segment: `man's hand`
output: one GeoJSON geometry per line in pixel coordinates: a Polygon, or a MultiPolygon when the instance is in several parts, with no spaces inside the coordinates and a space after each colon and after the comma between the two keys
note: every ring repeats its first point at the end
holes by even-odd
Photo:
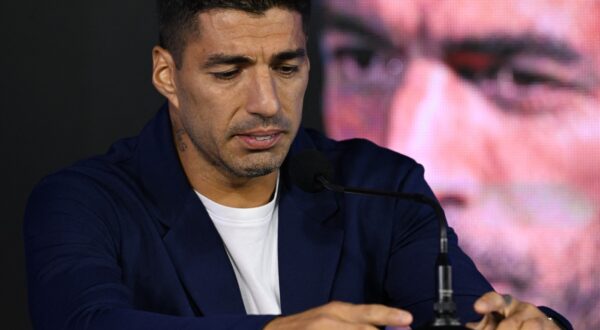
{"type": "Polygon", "coordinates": [[[357,305],[340,302],[331,302],[331,303],[296,314],[288,316],[276,318],[265,326],[264,330],[291,329],[377,329],[376,326],[394,326],[401,327],[408,326],[412,321],[412,315],[405,311],[381,305],[357,305]]]}
{"type": "Polygon", "coordinates": [[[465,326],[469,328],[479,330],[490,330],[494,329],[503,330],[517,329],[528,330],[561,330],[558,326],[534,305],[524,302],[519,301],[508,295],[501,295],[495,292],[488,292],[476,301],[474,307],[476,312],[485,316],[479,323],[469,323],[465,326]]]}

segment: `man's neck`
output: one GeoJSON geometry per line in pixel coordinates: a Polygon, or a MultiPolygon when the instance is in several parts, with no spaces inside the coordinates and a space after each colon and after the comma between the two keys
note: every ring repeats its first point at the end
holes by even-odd
{"type": "Polygon", "coordinates": [[[176,145],[183,143],[186,148],[176,147],[181,164],[188,179],[193,189],[215,202],[222,205],[239,208],[248,208],[260,206],[268,203],[274,194],[279,173],[278,170],[263,176],[255,177],[240,177],[229,172],[225,169],[209,163],[199,155],[199,152],[192,147],[186,146],[194,146],[187,135],[178,135],[176,130],[174,136],[176,145]]]}

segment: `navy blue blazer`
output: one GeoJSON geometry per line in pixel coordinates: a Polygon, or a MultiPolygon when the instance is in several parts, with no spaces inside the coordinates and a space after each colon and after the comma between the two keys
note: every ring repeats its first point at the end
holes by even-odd
{"type": "MultiPolygon", "coordinates": [[[[83,161],[44,179],[31,195],[26,212],[24,228],[31,319],[35,329],[259,329],[272,319],[274,315],[246,316],[234,273],[220,237],[201,202],[186,179],[174,146],[168,111],[164,107],[138,136],[117,142],[106,155],[83,161]]],[[[282,169],[279,199],[279,219],[278,248],[281,306],[283,314],[295,313],[336,300],[357,303],[381,303],[400,307],[413,313],[416,325],[431,319],[435,294],[434,263],[438,246],[438,222],[429,208],[415,203],[383,198],[338,195],[330,192],[306,193],[293,186],[282,169]]],[[[434,195],[424,181],[422,167],[410,159],[362,140],[335,142],[315,132],[301,129],[290,150],[290,155],[306,148],[316,148],[325,153],[335,166],[336,180],[340,184],[434,195]]],[[[471,309],[474,299],[492,289],[467,256],[458,248],[456,236],[450,232],[450,252],[454,267],[456,299],[463,322],[478,319],[471,309]]]]}

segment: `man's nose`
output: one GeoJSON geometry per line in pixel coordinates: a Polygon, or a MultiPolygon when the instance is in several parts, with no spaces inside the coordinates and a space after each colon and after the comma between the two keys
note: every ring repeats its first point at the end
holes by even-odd
{"type": "Polygon", "coordinates": [[[390,148],[407,155],[424,165],[426,172],[425,177],[441,202],[467,203],[470,195],[485,181],[497,174],[493,160],[495,145],[494,141],[499,135],[498,113],[494,106],[470,83],[459,78],[451,69],[441,62],[429,59],[415,59],[409,66],[400,87],[396,91],[394,96],[387,139],[387,144],[390,148]]]}
{"type": "Polygon", "coordinates": [[[250,113],[262,116],[263,117],[271,117],[278,113],[281,106],[276,83],[274,78],[270,69],[266,68],[262,69],[257,68],[252,74],[253,76],[249,82],[246,110],[250,113]]]}

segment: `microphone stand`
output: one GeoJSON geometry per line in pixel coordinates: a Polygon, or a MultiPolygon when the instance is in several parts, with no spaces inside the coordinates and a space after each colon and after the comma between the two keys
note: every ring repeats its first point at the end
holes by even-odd
{"type": "Polygon", "coordinates": [[[447,221],[442,207],[434,200],[424,195],[418,194],[382,191],[367,189],[340,186],[329,182],[323,175],[319,175],[314,178],[326,189],[336,192],[357,194],[362,195],[374,195],[403,198],[429,205],[435,212],[439,222],[440,238],[440,249],[436,260],[437,276],[438,298],[434,306],[435,317],[432,322],[422,327],[417,328],[417,330],[425,330],[434,329],[438,330],[451,329],[468,329],[461,324],[456,314],[456,305],[453,300],[452,277],[452,270],[448,254],[447,221]]]}

